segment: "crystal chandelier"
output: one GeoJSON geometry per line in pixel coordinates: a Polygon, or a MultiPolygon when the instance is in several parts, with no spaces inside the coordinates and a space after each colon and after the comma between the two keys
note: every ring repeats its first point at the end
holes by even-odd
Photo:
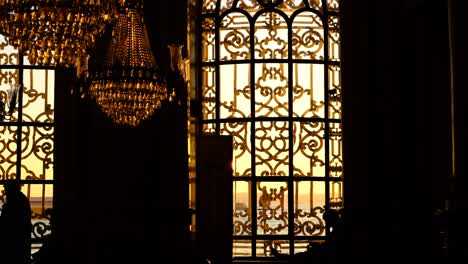
{"type": "Polygon", "coordinates": [[[124,13],[118,15],[113,29],[110,47],[107,51],[106,58],[103,67],[95,72],[90,72],[88,79],[89,83],[88,92],[101,108],[104,113],[116,123],[122,125],[136,126],[142,121],[150,117],[157,109],[161,108],[162,104],[167,98],[167,87],[163,78],[159,75],[155,59],[151,49],[145,25],[141,16],[142,4],[137,1],[127,1],[123,6],[124,13]]]}
{"type": "Polygon", "coordinates": [[[16,48],[27,57],[31,65],[62,66],[71,67],[87,59],[89,50],[94,46],[95,40],[105,29],[106,25],[112,21],[116,14],[118,0],[0,0],[0,33],[4,34],[8,43],[16,48]]]}

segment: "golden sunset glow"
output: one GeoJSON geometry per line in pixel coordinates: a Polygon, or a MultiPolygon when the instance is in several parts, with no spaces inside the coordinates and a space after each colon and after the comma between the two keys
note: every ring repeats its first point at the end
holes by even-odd
{"type": "Polygon", "coordinates": [[[234,237],[233,256],[269,256],[271,246],[286,254],[303,250],[309,238],[320,239],[325,236],[322,214],[324,209],[330,207],[339,208],[343,206],[342,184],[343,170],[341,122],[341,81],[340,68],[339,1],[293,0],[288,1],[226,0],[204,0],[201,9],[201,69],[202,131],[207,134],[231,135],[233,139],[233,233],[234,237]],[[294,241],[294,249],[290,248],[290,241],[294,241]],[[247,12],[238,12],[240,8],[247,12]]]}

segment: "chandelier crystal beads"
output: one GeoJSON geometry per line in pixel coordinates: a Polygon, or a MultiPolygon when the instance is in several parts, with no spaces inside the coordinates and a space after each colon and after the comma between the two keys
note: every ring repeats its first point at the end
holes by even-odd
{"type": "Polygon", "coordinates": [[[111,22],[117,13],[117,0],[0,0],[0,32],[5,36],[8,43],[16,48],[27,57],[31,65],[62,66],[71,67],[76,65],[78,61],[87,58],[89,51],[94,45],[96,38],[103,33],[107,24],[111,22]]]}
{"type": "Polygon", "coordinates": [[[104,66],[95,73],[91,73],[89,77],[90,81],[89,92],[92,98],[94,98],[105,114],[112,119],[115,123],[123,125],[136,126],[142,121],[148,119],[157,109],[161,108],[162,104],[167,98],[167,87],[163,78],[159,75],[156,62],[151,49],[145,25],[140,14],[140,8],[133,6],[127,6],[125,9],[126,12],[119,15],[114,26],[110,48],[107,52],[104,66]]]}

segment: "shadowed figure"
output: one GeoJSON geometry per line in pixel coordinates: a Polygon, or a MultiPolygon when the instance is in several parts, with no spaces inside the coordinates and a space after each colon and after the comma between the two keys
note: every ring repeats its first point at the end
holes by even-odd
{"type": "Polygon", "coordinates": [[[310,263],[331,264],[340,263],[344,249],[344,231],[343,222],[344,216],[342,210],[328,209],[323,214],[323,218],[327,226],[331,229],[328,238],[322,243],[309,243],[306,251],[297,253],[291,256],[279,253],[275,248],[271,248],[272,255],[280,259],[287,260],[291,263],[295,264],[310,263]]]}
{"type": "Polygon", "coordinates": [[[31,218],[31,209],[29,200],[21,191],[21,184],[16,180],[9,180],[4,183],[4,191],[6,198],[6,202],[3,206],[0,217],[0,263],[5,264],[20,264],[29,263],[31,260],[31,233],[32,229],[31,218]]]}

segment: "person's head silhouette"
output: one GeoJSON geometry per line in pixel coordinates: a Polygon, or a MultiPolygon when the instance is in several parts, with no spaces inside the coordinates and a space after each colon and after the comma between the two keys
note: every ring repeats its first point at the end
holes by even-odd
{"type": "Polygon", "coordinates": [[[334,227],[337,223],[339,221],[340,217],[339,211],[335,209],[329,209],[324,212],[322,217],[326,224],[330,227],[334,227]]]}
{"type": "Polygon", "coordinates": [[[20,193],[21,191],[21,185],[18,180],[8,180],[4,182],[4,191],[7,198],[10,197],[12,197],[20,193]]]}

